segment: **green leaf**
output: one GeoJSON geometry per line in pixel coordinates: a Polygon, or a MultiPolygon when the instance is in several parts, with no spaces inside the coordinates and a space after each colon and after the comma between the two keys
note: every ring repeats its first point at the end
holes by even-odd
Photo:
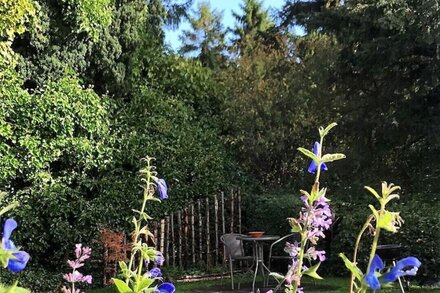
{"type": "Polygon", "coordinates": [[[155,280],[142,276],[136,278],[135,291],[138,292],[142,292],[151,285],[154,281],[155,280]]]}
{"type": "Polygon", "coordinates": [[[322,277],[317,274],[317,271],[321,263],[320,262],[311,267],[303,273],[315,279],[323,279],[322,277]]]}
{"type": "Polygon", "coordinates": [[[6,290],[0,292],[9,293],[30,293],[30,290],[21,287],[17,287],[18,283],[18,281],[14,281],[16,282],[10,287],[2,290],[6,290]]]}
{"type": "Polygon", "coordinates": [[[320,127],[319,130],[320,136],[323,137],[327,135],[330,130],[336,126],[337,126],[337,123],[333,122],[334,123],[329,124],[324,130],[323,127],[320,127]]]}
{"type": "Polygon", "coordinates": [[[10,259],[15,259],[17,258],[13,256],[14,250],[6,250],[2,248],[0,248],[0,263],[4,266],[2,267],[6,268],[10,259]]]}
{"type": "Polygon", "coordinates": [[[376,219],[376,221],[379,221],[379,212],[373,207],[375,206],[369,205],[369,207],[372,211],[373,214],[376,219]]]}
{"type": "Polygon", "coordinates": [[[378,226],[383,229],[393,233],[396,233],[398,229],[403,221],[399,214],[399,212],[392,212],[385,210],[378,221],[378,226]]]}
{"type": "Polygon", "coordinates": [[[372,188],[368,186],[364,186],[365,190],[366,189],[372,193],[376,198],[380,200],[381,198],[377,192],[372,188]]]}
{"type": "Polygon", "coordinates": [[[330,162],[346,158],[347,157],[343,154],[341,153],[337,153],[333,154],[327,154],[322,157],[321,160],[322,163],[330,162]]]}
{"type": "Polygon", "coordinates": [[[318,164],[319,162],[319,160],[317,156],[311,151],[307,149],[301,147],[296,149],[301,152],[305,155],[313,160],[318,164]]]}
{"type": "Polygon", "coordinates": [[[0,210],[0,216],[1,216],[10,210],[11,210],[19,206],[19,205],[18,201],[15,201],[12,203],[0,210]]]}
{"type": "Polygon", "coordinates": [[[353,273],[357,280],[362,281],[363,279],[363,274],[361,270],[353,263],[342,253],[339,254],[339,255],[343,260],[345,264],[346,267],[353,273]]]}
{"type": "Polygon", "coordinates": [[[302,231],[302,227],[300,223],[294,218],[288,218],[289,224],[290,225],[292,229],[291,230],[292,232],[297,233],[302,231]]]}
{"type": "Polygon", "coordinates": [[[116,278],[112,278],[112,279],[115,284],[117,288],[118,292],[123,293],[131,293],[133,292],[127,284],[123,281],[116,278]]]}

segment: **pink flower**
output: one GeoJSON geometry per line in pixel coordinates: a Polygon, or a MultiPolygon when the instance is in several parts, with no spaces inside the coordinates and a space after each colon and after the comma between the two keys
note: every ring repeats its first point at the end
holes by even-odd
{"type": "Polygon", "coordinates": [[[92,282],[92,277],[91,275],[87,275],[82,278],[82,282],[89,284],[93,283],[92,282]]]}
{"type": "Polygon", "coordinates": [[[68,273],[63,276],[63,277],[66,281],[71,283],[75,282],[79,282],[82,281],[83,277],[83,274],[77,271],[72,272],[74,273],[68,273]]]}
{"type": "Polygon", "coordinates": [[[75,250],[75,255],[77,259],[81,256],[82,248],[82,244],[76,244],[75,247],[76,247],[75,250]]]}
{"type": "Polygon", "coordinates": [[[81,263],[76,260],[77,261],[68,260],[67,262],[69,266],[73,269],[76,269],[81,267],[84,266],[84,263],[81,263]]]}

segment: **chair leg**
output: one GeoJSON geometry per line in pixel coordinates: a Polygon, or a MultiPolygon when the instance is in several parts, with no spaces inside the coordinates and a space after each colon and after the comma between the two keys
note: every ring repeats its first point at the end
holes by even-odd
{"type": "MultiPolygon", "coordinates": [[[[405,293],[402,282],[401,278],[399,277],[398,279],[399,285],[401,289],[402,293],[405,293]]],[[[395,267],[396,263],[393,259],[393,264],[395,267]]]]}
{"type": "Polygon", "coordinates": [[[230,269],[231,280],[232,290],[234,290],[234,285],[233,270],[233,263],[231,259],[229,259],[230,269]]]}

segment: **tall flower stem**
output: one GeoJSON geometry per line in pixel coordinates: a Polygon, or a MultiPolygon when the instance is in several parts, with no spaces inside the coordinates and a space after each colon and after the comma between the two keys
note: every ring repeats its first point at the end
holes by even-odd
{"type": "MultiPolygon", "coordinates": [[[[133,219],[135,226],[135,230],[133,236],[133,246],[138,242],[140,235],[141,225],[145,211],[147,202],[149,198],[150,194],[151,176],[151,166],[150,164],[151,158],[146,158],[147,165],[145,169],[146,170],[145,174],[146,176],[145,180],[146,186],[144,190],[144,194],[142,206],[139,215],[138,219],[133,219]]],[[[134,263],[136,252],[132,251],[129,262],[128,269],[131,273],[134,263]]],[[[137,275],[142,275],[142,262],[141,260],[137,271],[137,275]]],[[[128,284],[130,279],[130,275],[126,275],[126,284],[128,284]]]]}
{"type": "MultiPolygon", "coordinates": [[[[362,236],[363,236],[363,234],[370,225],[371,222],[374,217],[372,216],[374,215],[370,215],[365,223],[357,237],[354,251],[352,263],[356,265],[357,259],[357,254],[362,236]]],[[[353,289],[355,277],[354,273],[351,273],[350,284],[350,293],[353,293],[353,289]]]]}
{"type": "MultiPolygon", "coordinates": [[[[310,216],[311,211],[308,209],[306,219],[302,228],[301,235],[301,243],[298,261],[297,273],[296,274],[300,278],[299,282],[295,282],[293,288],[293,292],[296,293],[298,289],[302,275],[302,269],[305,250],[307,244],[308,238],[308,224],[310,216]]],[[[317,165],[317,170],[313,186],[312,187],[311,194],[315,194],[315,192],[319,192],[319,180],[321,172],[321,167],[322,163],[320,161],[317,165]]],[[[323,136],[321,136],[320,139],[318,154],[318,157],[321,157],[322,152],[323,136]]],[[[309,202],[310,206],[314,203],[309,202]]]]}

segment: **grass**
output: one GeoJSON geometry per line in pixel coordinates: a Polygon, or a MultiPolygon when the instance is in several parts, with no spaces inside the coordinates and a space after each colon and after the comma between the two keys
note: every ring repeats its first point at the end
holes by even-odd
{"type": "MultiPolygon", "coordinates": [[[[330,277],[323,280],[312,280],[308,279],[303,281],[304,287],[306,292],[311,292],[316,293],[320,292],[337,293],[344,293],[348,292],[348,283],[347,279],[341,278],[334,278],[330,277]]],[[[176,283],[176,292],[180,293],[211,292],[220,292],[223,290],[230,290],[230,279],[225,279],[221,280],[205,281],[186,283],[176,283]]],[[[411,288],[411,293],[431,293],[440,292],[440,288],[434,288],[426,287],[422,288],[415,286],[411,288]]],[[[108,288],[87,290],[86,293],[118,293],[114,287],[106,287],[108,288]]],[[[247,278],[242,281],[242,288],[251,288],[251,278],[247,278]]],[[[395,288],[381,290],[380,293],[396,293],[400,292],[397,285],[395,288]]],[[[261,280],[257,282],[256,286],[261,285],[261,280]]],[[[283,290],[279,290],[278,292],[283,292],[283,290]]],[[[263,293],[266,291],[260,291],[263,293]]]]}

